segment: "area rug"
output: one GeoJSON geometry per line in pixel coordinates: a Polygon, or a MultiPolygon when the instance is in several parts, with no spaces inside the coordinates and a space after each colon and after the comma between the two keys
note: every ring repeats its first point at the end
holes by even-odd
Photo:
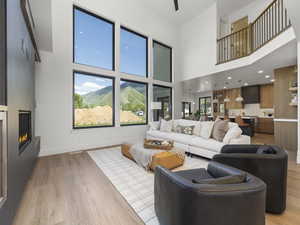
{"type": "MultiPolygon", "coordinates": [[[[146,225],[159,225],[154,208],[154,174],[145,170],[132,161],[124,157],[121,153],[121,148],[112,148],[108,149],[89,152],[89,154],[94,161],[124,198],[137,214],[146,225]]],[[[186,158],[184,165],[175,170],[183,170],[199,168],[206,168],[209,162],[209,161],[202,159],[187,157],[186,158]]]]}

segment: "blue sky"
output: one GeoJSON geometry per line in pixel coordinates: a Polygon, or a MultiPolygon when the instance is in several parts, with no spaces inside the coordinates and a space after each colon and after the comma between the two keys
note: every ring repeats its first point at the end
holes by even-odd
{"type": "Polygon", "coordinates": [[[147,64],[146,54],[147,44],[147,39],[146,39],[131,32],[126,31],[128,30],[121,29],[121,72],[143,76],[145,77],[147,72],[146,64],[147,64]]]}
{"type": "Polygon", "coordinates": [[[75,62],[79,63],[103,68],[108,69],[113,69],[113,63],[112,58],[113,54],[112,52],[113,46],[113,42],[112,37],[113,25],[109,23],[89,15],[78,10],[75,10],[75,37],[75,62]]]}
{"type": "MultiPolygon", "coordinates": [[[[74,33],[75,43],[75,62],[111,70],[113,69],[113,25],[105,21],[92,16],[78,10],[75,10],[75,29],[74,33]]],[[[133,33],[123,29],[121,29],[121,63],[120,68],[121,72],[142,76],[146,76],[146,55],[147,43],[146,39],[133,33]]]]}
{"type": "Polygon", "coordinates": [[[108,86],[112,86],[112,81],[113,80],[100,77],[94,76],[83,75],[79,73],[75,73],[75,93],[78,94],[82,95],[86,94],[90,92],[96,91],[100,89],[104,88],[108,86]]]}

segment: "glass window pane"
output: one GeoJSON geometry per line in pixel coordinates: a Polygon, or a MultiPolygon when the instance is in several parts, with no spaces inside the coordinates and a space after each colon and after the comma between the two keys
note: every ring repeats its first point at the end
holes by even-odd
{"type": "Polygon", "coordinates": [[[108,78],[96,75],[88,75],[80,73],[74,73],[74,128],[98,127],[105,126],[114,126],[114,91],[114,81],[112,78],[108,78]]]}
{"type": "Polygon", "coordinates": [[[130,81],[121,80],[121,88],[120,86],[121,92],[121,111],[120,113],[121,125],[133,125],[146,124],[147,122],[147,84],[134,82],[130,81]]]}
{"type": "Polygon", "coordinates": [[[112,70],[114,69],[114,24],[91,14],[85,12],[79,9],[75,8],[74,11],[74,62],[76,63],[88,65],[102,68],[112,70]]]}
{"type": "Polygon", "coordinates": [[[154,112],[154,121],[158,121],[162,118],[167,120],[172,119],[172,88],[168,87],[164,87],[155,85],[153,85],[153,101],[156,102],[161,102],[161,110],[153,110],[154,112]]]}
{"type": "Polygon", "coordinates": [[[157,42],[153,42],[153,55],[154,79],[167,82],[171,82],[172,80],[172,50],[171,48],[158,43],[157,42]]]}
{"type": "Polygon", "coordinates": [[[147,38],[144,37],[128,30],[124,28],[121,28],[121,67],[120,71],[125,73],[137,75],[145,77],[147,76],[147,38]]]}
{"type": "Polygon", "coordinates": [[[212,98],[208,97],[206,99],[206,113],[207,115],[211,115],[212,114],[211,99],[212,98]]]}

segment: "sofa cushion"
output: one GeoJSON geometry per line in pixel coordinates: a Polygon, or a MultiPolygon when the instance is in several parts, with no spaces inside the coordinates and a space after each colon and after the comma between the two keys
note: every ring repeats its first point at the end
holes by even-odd
{"type": "Polygon", "coordinates": [[[193,140],[195,136],[190,135],[186,135],[181,133],[170,132],[170,133],[158,131],[148,131],[147,134],[155,138],[161,139],[172,140],[175,142],[176,142],[189,145],[192,140],[193,140]]]}
{"type": "Polygon", "coordinates": [[[180,171],[174,172],[178,175],[190,181],[192,181],[194,179],[209,179],[213,178],[205,168],[200,168],[198,169],[193,169],[180,171]]]}
{"type": "Polygon", "coordinates": [[[213,184],[217,185],[234,184],[240,184],[245,182],[246,178],[246,173],[245,173],[238,175],[234,175],[217,178],[213,179],[215,178],[201,179],[202,178],[193,179],[192,182],[198,184],[213,184]]]}
{"type": "Polygon", "coordinates": [[[217,153],[220,153],[222,148],[225,144],[223,142],[219,142],[213,139],[206,139],[199,137],[195,137],[194,135],[194,137],[189,144],[195,147],[204,148],[204,149],[208,149],[217,153]]]}
{"type": "Polygon", "coordinates": [[[201,122],[200,137],[207,139],[209,139],[211,137],[212,129],[213,131],[214,122],[210,121],[204,121],[206,122],[201,122]]]}
{"type": "Polygon", "coordinates": [[[160,122],[149,122],[149,129],[152,130],[159,130],[160,128],[160,122]]]}
{"type": "Polygon", "coordinates": [[[229,129],[229,124],[228,126],[229,121],[227,120],[218,120],[216,121],[215,122],[213,128],[212,134],[212,138],[220,142],[222,142],[226,134],[229,129]]]}
{"type": "Polygon", "coordinates": [[[167,121],[163,119],[162,119],[160,123],[160,131],[165,132],[171,132],[173,127],[173,122],[172,120],[168,121],[167,121]]]}
{"type": "Polygon", "coordinates": [[[195,126],[193,131],[193,135],[200,137],[201,131],[201,123],[199,122],[197,122],[195,126]]]}
{"type": "Polygon", "coordinates": [[[150,130],[146,133],[149,135],[155,138],[166,140],[172,140],[170,136],[171,132],[167,133],[169,132],[162,132],[158,130],[150,130]]]}
{"type": "Polygon", "coordinates": [[[231,140],[234,139],[238,138],[242,135],[242,131],[238,126],[234,126],[230,128],[229,129],[226,134],[223,140],[223,143],[226,144],[230,144],[231,140]]]}

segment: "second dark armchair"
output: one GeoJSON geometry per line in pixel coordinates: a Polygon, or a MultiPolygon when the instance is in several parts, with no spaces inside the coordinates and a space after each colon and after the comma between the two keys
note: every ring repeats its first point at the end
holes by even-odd
{"type": "Polygon", "coordinates": [[[280,214],[285,211],[286,205],[287,177],[288,156],[286,151],[276,146],[258,145],[225,145],[222,149],[220,154],[214,156],[213,160],[217,162],[225,164],[239,169],[248,172],[261,179],[267,184],[266,211],[270,213],[280,214]]]}

